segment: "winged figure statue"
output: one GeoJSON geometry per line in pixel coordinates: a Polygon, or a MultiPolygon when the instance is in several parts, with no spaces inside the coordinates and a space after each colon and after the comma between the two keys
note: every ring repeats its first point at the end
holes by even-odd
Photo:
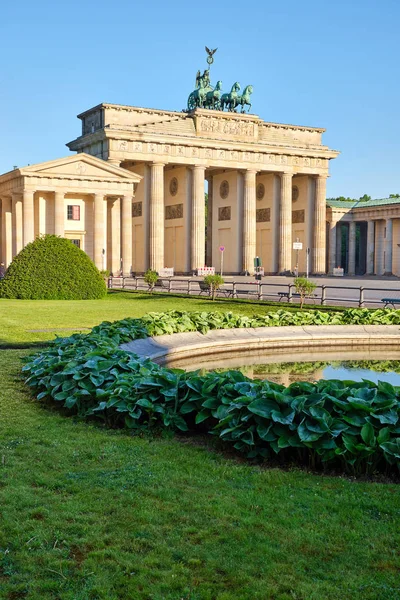
{"type": "Polygon", "coordinates": [[[213,56],[217,50],[218,48],[211,50],[206,46],[205,49],[208,55],[207,59],[207,63],[211,65],[213,62],[214,61],[213,56]]]}

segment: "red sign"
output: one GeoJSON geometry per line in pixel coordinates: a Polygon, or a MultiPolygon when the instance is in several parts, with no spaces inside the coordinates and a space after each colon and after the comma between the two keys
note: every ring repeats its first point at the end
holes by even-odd
{"type": "Polygon", "coordinates": [[[225,248],[224,246],[220,246],[219,248],[220,252],[224,252],[225,248]]]}

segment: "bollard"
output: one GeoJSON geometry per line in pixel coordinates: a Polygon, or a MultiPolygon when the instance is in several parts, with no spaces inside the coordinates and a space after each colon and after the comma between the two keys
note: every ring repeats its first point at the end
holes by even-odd
{"type": "Polygon", "coordinates": [[[232,287],[232,298],[237,298],[236,286],[236,282],[234,281],[233,280],[232,287]]]}
{"type": "Polygon", "coordinates": [[[359,303],[359,307],[362,308],[364,307],[364,287],[361,286],[360,289],[359,303]]]}
{"type": "Polygon", "coordinates": [[[296,287],[291,284],[289,284],[288,287],[288,303],[292,303],[293,301],[292,290],[293,289],[291,288],[296,287]]]}
{"type": "Polygon", "coordinates": [[[191,279],[188,279],[188,288],[187,292],[189,296],[191,293],[191,279]]]}
{"type": "Polygon", "coordinates": [[[139,290],[138,289],[138,279],[139,278],[135,277],[135,291],[139,290]]]}
{"type": "Polygon", "coordinates": [[[321,305],[324,306],[326,305],[326,286],[324,285],[322,285],[321,301],[321,305]]]}
{"type": "Polygon", "coordinates": [[[172,288],[172,281],[173,280],[169,279],[168,286],[168,293],[170,293],[172,288]]]}
{"type": "Polygon", "coordinates": [[[259,281],[257,281],[257,299],[260,300],[262,299],[261,289],[261,285],[259,281]]]}

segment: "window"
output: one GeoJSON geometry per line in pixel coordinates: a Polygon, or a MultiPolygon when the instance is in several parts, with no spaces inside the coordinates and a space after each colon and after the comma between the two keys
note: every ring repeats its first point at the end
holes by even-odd
{"type": "Polygon", "coordinates": [[[80,219],[80,206],[78,205],[68,205],[67,208],[67,218],[68,220],[72,220],[79,221],[80,219]]]}
{"type": "Polygon", "coordinates": [[[80,248],[81,240],[79,239],[71,239],[71,242],[79,248],[80,248]]]}

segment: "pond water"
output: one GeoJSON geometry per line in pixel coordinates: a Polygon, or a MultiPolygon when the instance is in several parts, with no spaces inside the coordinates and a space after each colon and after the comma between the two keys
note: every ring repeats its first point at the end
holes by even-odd
{"type": "Polygon", "coordinates": [[[400,386],[400,361],[356,361],[336,361],[331,363],[322,361],[314,362],[302,362],[261,364],[253,367],[242,367],[241,369],[248,377],[260,379],[267,379],[287,385],[295,381],[316,381],[322,379],[333,379],[359,381],[366,379],[373,382],[384,381],[390,383],[395,386],[400,386]]]}
{"type": "Polygon", "coordinates": [[[400,387],[400,352],[392,349],[387,351],[383,348],[355,350],[351,349],[336,349],[322,348],[308,352],[281,352],[277,351],[269,353],[238,353],[235,357],[227,356],[203,357],[194,364],[187,360],[174,362],[173,367],[184,368],[190,371],[198,369],[202,371],[238,369],[250,378],[267,379],[286,385],[296,381],[316,381],[322,379],[334,379],[360,381],[364,379],[375,382],[384,381],[400,387]]]}

